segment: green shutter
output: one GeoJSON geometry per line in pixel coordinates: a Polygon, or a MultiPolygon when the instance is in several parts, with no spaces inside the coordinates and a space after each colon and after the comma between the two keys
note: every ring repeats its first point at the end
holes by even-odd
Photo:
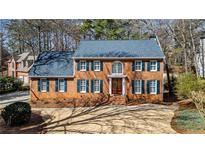
{"type": "Polygon", "coordinates": [[[158,60],[157,65],[157,71],[160,71],[160,62],[158,60]]]}
{"type": "Polygon", "coordinates": [[[160,94],[160,80],[157,80],[157,94],[160,94]]]}
{"type": "Polygon", "coordinates": [[[93,72],[94,68],[94,62],[93,61],[89,62],[91,63],[91,69],[93,72]]]}
{"type": "Polygon", "coordinates": [[[77,62],[77,71],[80,71],[80,62],[77,62]]]}
{"type": "Polygon", "coordinates": [[[103,93],[103,80],[100,80],[100,93],[103,93]]]}
{"type": "Polygon", "coordinates": [[[47,79],[47,92],[49,92],[49,79],[47,79]]]}
{"type": "Polygon", "coordinates": [[[142,71],[145,71],[145,62],[142,61],[142,71]]]}
{"type": "Polygon", "coordinates": [[[86,93],[90,92],[89,91],[89,80],[86,80],[86,93]]]}
{"type": "Polygon", "coordinates": [[[93,89],[94,83],[93,85],[94,81],[95,80],[91,80],[91,91],[93,94],[94,91],[94,87],[93,89]]]}
{"type": "Polygon", "coordinates": [[[132,64],[132,71],[135,71],[135,61],[133,61],[132,64]]]}
{"type": "Polygon", "coordinates": [[[89,71],[89,62],[86,62],[86,71],[89,71]]]}
{"type": "Polygon", "coordinates": [[[147,94],[150,94],[150,80],[147,80],[147,94]]]}
{"type": "Polygon", "coordinates": [[[144,93],[144,80],[141,80],[141,89],[142,87],[141,91],[143,95],[144,93]]]}
{"type": "Polygon", "coordinates": [[[103,71],[103,63],[104,62],[100,61],[100,70],[103,71]]]}
{"type": "Polygon", "coordinates": [[[150,62],[147,62],[147,71],[150,71],[150,62]]]}
{"type": "Polygon", "coordinates": [[[80,90],[80,81],[82,80],[77,80],[77,91],[79,94],[80,90]]]}
{"type": "Polygon", "coordinates": [[[42,80],[38,79],[38,92],[42,91],[41,90],[41,81],[42,80]]]}
{"type": "Polygon", "coordinates": [[[132,80],[132,94],[135,94],[135,87],[134,89],[135,85],[135,80],[132,80]]]}
{"type": "Polygon", "coordinates": [[[64,79],[64,92],[67,92],[67,81],[68,80],[64,79]]]}
{"type": "Polygon", "coordinates": [[[59,83],[58,85],[58,79],[56,79],[55,82],[55,91],[58,92],[58,87],[59,83]]]}

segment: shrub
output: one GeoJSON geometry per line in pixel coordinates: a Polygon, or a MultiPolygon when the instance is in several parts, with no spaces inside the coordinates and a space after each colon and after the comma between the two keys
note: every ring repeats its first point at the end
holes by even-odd
{"type": "Polygon", "coordinates": [[[184,73],[180,75],[177,78],[176,90],[177,94],[178,97],[183,99],[184,98],[191,98],[191,92],[194,91],[203,91],[205,88],[205,82],[203,81],[194,74],[190,73],[184,73]]]}
{"type": "Polygon", "coordinates": [[[1,94],[14,91],[21,89],[21,88],[23,84],[23,82],[18,79],[13,77],[8,77],[9,76],[5,77],[0,77],[0,94],[1,94]]]}
{"type": "Polygon", "coordinates": [[[17,126],[28,123],[30,119],[31,115],[31,108],[29,104],[24,102],[18,102],[11,104],[5,107],[1,113],[1,115],[7,125],[12,126],[17,126]]]}

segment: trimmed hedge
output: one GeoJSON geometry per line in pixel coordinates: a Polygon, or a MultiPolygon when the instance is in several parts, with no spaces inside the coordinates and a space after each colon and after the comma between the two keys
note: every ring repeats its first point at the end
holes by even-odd
{"type": "Polygon", "coordinates": [[[31,117],[31,107],[28,103],[22,102],[16,102],[14,103],[9,105],[5,107],[1,113],[1,115],[5,122],[8,126],[20,126],[20,125],[28,123],[31,117]]]}

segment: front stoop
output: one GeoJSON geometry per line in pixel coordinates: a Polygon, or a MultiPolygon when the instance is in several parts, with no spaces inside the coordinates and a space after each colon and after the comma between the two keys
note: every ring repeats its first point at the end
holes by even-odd
{"type": "Polygon", "coordinates": [[[111,96],[109,102],[110,104],[121,105],[125,105],[127,102],[127,98],[125,96],[117,95],[115,96],[111,96]]]}

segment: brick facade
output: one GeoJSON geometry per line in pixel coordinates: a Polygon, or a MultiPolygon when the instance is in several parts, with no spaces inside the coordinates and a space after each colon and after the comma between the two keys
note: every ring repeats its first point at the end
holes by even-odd
{"type": "MultiPolygon", "coordinates": [[[[112,65],[115,60],[102,60],[103,67],[103,71],[91,71],[89,68],[89,71],[77,71],[77,65],[78,61],[75,61],[74,66],[74,77],[72,78],[66,78],[67,82],[67,92],[56,92],[55,87],[55,82],[56,78],[48,78],[49,80],[49,92],[39,92],[38,89],[38,82],[39,78],[31,78],[31,84],[30,82],[31,90],[31,100],[34,101],[40,99],[40,100],[53,99],[62,98],[66,99],[73,98],[81,98],[85,96],[88,97],[92,97],[99,96],[99,94],[91,93],[91,85],[90,87],[91,82],[89,82],[89,92],[87,93],[81,93],[77,92],[77,80],[82,79],[86,79],[90,81],[93,79],[96,79],[103,80],[103,93],[105,94],[109,94],[109,80],[108,75],[112,75],[112,65]]],[[[123,75],[126,75],[125,80],[125,94],[128,98],[133,99],[143,98],[147,100],[148,101],[162,101],[163,99],[163,71],[164,67],[163,60],[156,60],[159,62],[160,66],[160,70],[155,72],[148,71],[147,69],[147,65],[150,60],[146,59],[143,60],[143,61],[145,65],[145,70],[143,71],[134,71],[132,70],[132,66],[133,60],[116,60],[122,62],[123,66],[123,75]],[[147,84],[146,84],[148,80],[159,80],[160,83],[159,94],[147,94],[147,84]],[[144,86],[145,91],[144,94],[133,94],[132,91],[132,80],[144,80],[145,83],[144,86]]],[[[92,60],[88,60],[89,62],[92,60]]]]}

